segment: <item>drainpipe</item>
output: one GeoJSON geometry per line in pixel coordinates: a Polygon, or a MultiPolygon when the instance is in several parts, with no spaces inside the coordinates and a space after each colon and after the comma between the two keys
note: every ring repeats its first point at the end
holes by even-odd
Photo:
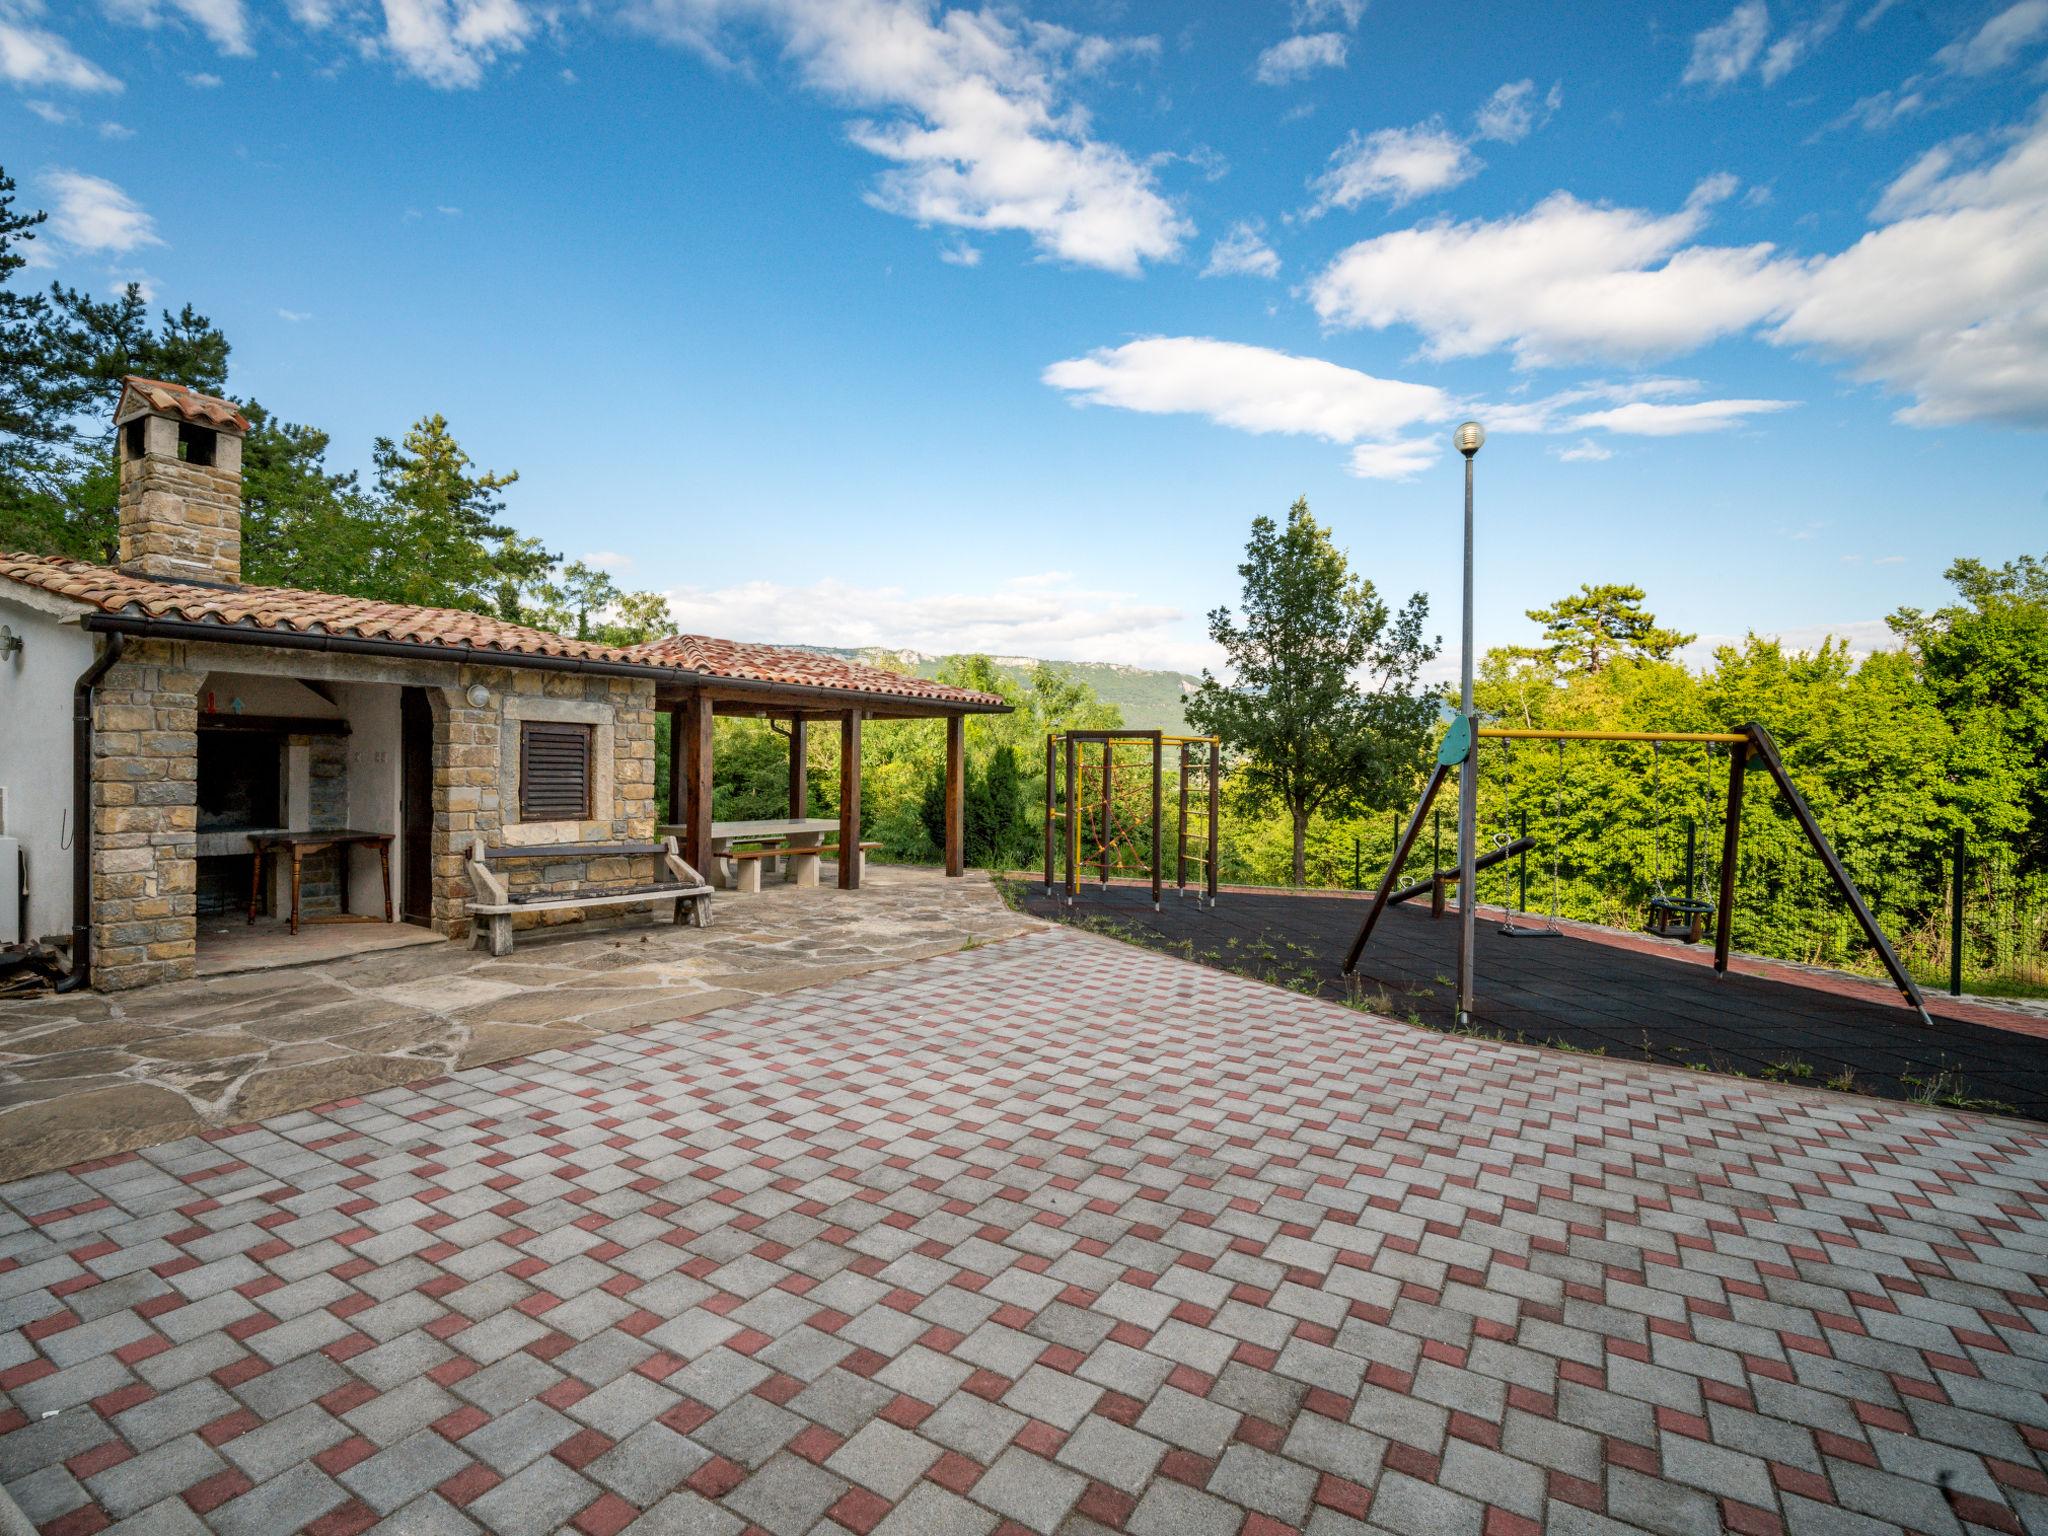
{"type": "Polygon", "coordinates": [[[127,636],[116,630],[108,635],[106,647],[75,682],[73,694],[73,913],[71,970],[56,986],[58,993],[69,993],[87,986],[91,980],[92,942],[92,765],[94,696],[96,685],[123,655],[127,636]]]}

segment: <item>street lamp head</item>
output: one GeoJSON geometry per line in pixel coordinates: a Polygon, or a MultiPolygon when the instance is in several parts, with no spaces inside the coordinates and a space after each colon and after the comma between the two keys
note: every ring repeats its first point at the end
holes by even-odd
{"type": "Polygon", "coordinates": [[[1466,421],[1454,431],[1454,444],[1458,451],[1470,460],[1484,444],[1486,433],[1477,421],[1466,421]]]}

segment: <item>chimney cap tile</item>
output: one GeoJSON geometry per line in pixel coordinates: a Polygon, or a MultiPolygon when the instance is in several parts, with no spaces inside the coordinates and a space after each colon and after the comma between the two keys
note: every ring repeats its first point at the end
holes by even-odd
{"type": "Polygon", "coordinates": [[[149,379],[138,375],[128,375],[122,379],[123,393],[114,418],[118,424],[145,412],[169,416],[200,426],[243,434],[250,428],[246,416],[231,402],[197,392],[182,384],[149,379]]]}

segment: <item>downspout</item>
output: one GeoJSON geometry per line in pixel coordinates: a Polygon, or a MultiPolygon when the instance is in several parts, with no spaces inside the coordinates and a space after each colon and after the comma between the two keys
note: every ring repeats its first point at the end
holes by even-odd
{"type": "Polygon", "coordinates": [[[106,647],[75,682],[73,694],[73,897],[72,960],[70,972],[56,986],[57,993],[70,993],[90,984],[92,955],[92,771],[94,695],[97,684],[121,658],[126,648],[126,635],[116,630],[108,635],[106,647]]]}

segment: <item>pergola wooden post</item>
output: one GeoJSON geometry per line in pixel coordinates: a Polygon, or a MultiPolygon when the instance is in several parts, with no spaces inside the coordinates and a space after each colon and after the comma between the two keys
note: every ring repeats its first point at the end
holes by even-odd
{"type": "Polygon", "coordinates": [[[945,873],[949,877],[964,876],[964,717],[954,713],[946,718],[946,758],[944,800],[945,873]]]}
{"type": "Polygon", "coordinates": [[[861,854],[861,746],[862,712],[851,708],[841,716],[841,762],[839,793],[839,824],[838,887],[850,891],[860,886],[861,854]]]}
{"type": "Polygon", "coordinates": [[[1054,821],[1057,803],[1055,781],[1057,769],[1055,736],[1048,733],[1045,751],[1045,816],[1043,832],[1044,876],[1047,896],[1053,895],[1056,876],[1054,821]]]}
{"type": "Polygon", "coordinates": [[[713,709],[711,701],[700,692],[689,694],[672,717],[672,764],[681,763],[682,802],[680,812],[671,807],[684,827],[683,860],[707,877],[711,866],[711,839],[713,772],[713,709]]]}
{"type": "Polygon", "coordinates": [[[678,702],[668,710],[670,729],[670,756],[668,794],[668,822],[673,825],[683,821],[686,791],[683,748],[684,730],[684,706],[678,702]]]}
{"type": "Polygon", "coordinates": [[[807,721],[803,715],[792,715],[789,740],[788,814],[793,819],[808,817],[807,746],[807,721]]]}

